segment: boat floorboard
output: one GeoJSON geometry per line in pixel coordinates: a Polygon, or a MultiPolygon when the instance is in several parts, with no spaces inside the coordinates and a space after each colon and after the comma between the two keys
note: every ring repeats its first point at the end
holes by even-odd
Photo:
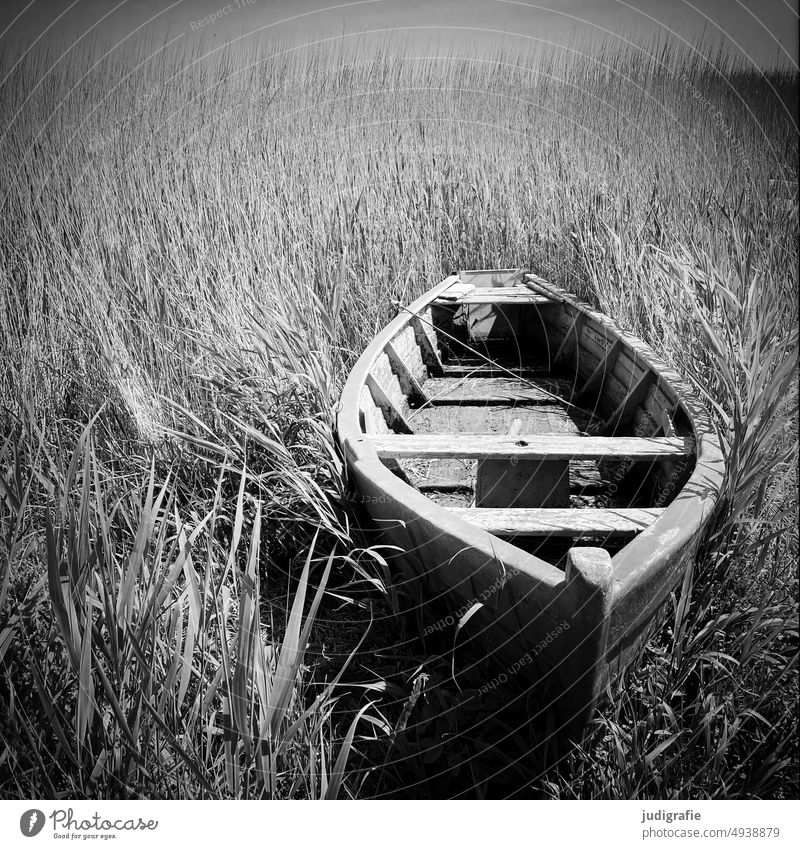
{"type": "Polygon", "coordinates": [[[521,421],[520,432],[535,434],[553,433],[566,434],[578,434],[586,429],[589,417],[576,409],[568,409],[557,403],[514,407],[507,405],[437,405],[420,407],[409,414],[408,420],[415,433],[507,433],[517,418],[521,421]]]}
{"type": "Polygon", "coordinates": [[[537,377],[529,379],[508,376],[486,377],[465,377],[447,376],[439,378],[429,378],[424,385],[424,391],[430,404],[435,405],[467,404],[472,405],[505,405],[550,404],[570,392],[570,382],[562,379],[537,377]]]}

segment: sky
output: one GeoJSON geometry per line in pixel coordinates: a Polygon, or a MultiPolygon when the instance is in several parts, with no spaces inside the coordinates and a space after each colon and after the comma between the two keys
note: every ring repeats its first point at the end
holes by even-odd
{"type": "Polygon", "coordinates": [[[284,43],[301,43],[362,33],[366,41],[410,45],[421,53],[457,53],[461,51],[527,50],[546,41],[562,44],[619,36],[634,39],[670,34],[677,40],[695,41],[701,36],[724,45],[727,52],[761,68],[779,65],[798,67],[798,3],[793,0],[579,0],[552,0],[538,3],[521,0],[362,0],[354,2],[327,2],[323,0],[0,0],[0,51],[39,42],[72,43],[77,40],[105,46],[151,38],[220,43],[233,38],[250,39],[270,35],[284,43]]]}

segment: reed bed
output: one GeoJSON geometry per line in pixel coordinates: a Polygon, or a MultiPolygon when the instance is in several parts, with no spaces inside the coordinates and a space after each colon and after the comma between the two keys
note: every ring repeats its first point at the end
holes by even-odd
{"type": "Polygon", "coordinates": [[[786,72],[755,73],[695,48],[607,45],[528,56],[411,57],[345,44],[301,49],[260,41],[204,52],[167,44],[113,52],[96,64],[87,51],[3,58],[0,70],[0,397],[3,427],[0,442],[0,792],[4,797],[295,797],[503,795],[550,797],[777,797],[796,794],[797,622],[797,76],[786,72]],[[451,679],[451,656],[428,650],[387,567],[386,551],[365,545],[347,501],[344,473],[332,439],[336,400],[349,366],[394,309],[456,268],[525,266],[590,300],[646,340],[690,380],[712,409],[729,459],[725,495],[697,566],[674,599],[674,614],[602,705],[585,740],[557,756],[540,751],[527,729],[451,679]]]}

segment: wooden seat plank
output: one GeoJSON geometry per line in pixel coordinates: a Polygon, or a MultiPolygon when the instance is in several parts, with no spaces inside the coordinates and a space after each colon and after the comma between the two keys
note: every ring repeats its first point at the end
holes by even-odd
{"type": "Polygon", "coordinates": [[[561,397],[569,392],[569,382],[564,380],[538,378],[529,380],[507,376],[498,377],[480,377],[458,378],[454,377],[432,378],[425,382],[424,389],[429,402],[434,405],[449,404],[497,405],[512,404],[542,404],[553,403],[554,396],[561,397]]]}
{"type": "Polygon", "coordinates": [[[448,290],[432,302],[436,306],[455,306],[485,304],[503,305],[532,304],[547,304],[551,302],[548,298],[536,293],[525,287],[500,287],[496,288],[476,288],[467,292],[448,290]]]}
{"type": "Polygon", "coordinates": [[[581,460],[607,458],[621,458],[637,460],[650,460],[685,457],[693,451],[691,439],[683,437],[592,437],[576,435],[533,435],[521,434],[513,436],[489,434],[440,434],[384,435],[374,434],[366,435],[381,458],[405,458],[424,457],[478,459],[500,459],[504,458],[581,460]]]}
{"type": "Polygon", "coordinates": [[[497,536],[535,536],[570,537],[604,535],[619,536],[632,536],[642,531],[659,518],[664,509],[640,509],[636,508],[614,509],[583,508],[579,509],[526,508],[450,508],[454,513],[478,527],[497,536]]]}
{"type": "Polygon", "coordinates": [[[547,377],[551,373],[545,368],[529,367],[525,366],[521,367],[512,362],[505,366],[501,364],[493,365],[476,359],[470,362],[465,360],[454,362],[448,362],[444,364],[444,372],[446,377],[511,377],[508,372],[512,372],[514,377],[528,379],[547,377]]]}

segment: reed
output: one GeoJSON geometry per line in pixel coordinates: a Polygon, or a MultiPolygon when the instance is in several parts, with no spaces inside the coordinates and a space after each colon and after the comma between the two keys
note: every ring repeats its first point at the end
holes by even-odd
{"type": "Polygon", "coordinates": [[[334,48],[294,49],[265,42],[203,54],[163,44],[112,53],[97,65],[78,50],[55,62],[40,52],[0,59],[0,373],[0,661],[3,665],[0,791],[5,796],[325,797],[395,792],[447,794],[456,770],[472,795],[507,791],[547,796],[776,796],[796,793],[797,613],[796,467],[797,463],[797,77],[780,71],[762,74],[668,44],[522,56],[420,58],[369,51],[346,42],[334,48]],[[503,729],[450,685],[450,659],[434,663],[419,646],[382,552],[361,540],[332,436],[336,400],[347,369],[394,308],[457,267],[525,266],[593,301],[677,366],[712,407],[728,457],[726,492],[696,570],[674,601],[674,615],[597,715],[593,734],[567,756],[532,773],[501,748],[503,738],[525,746],[523,729],[503,729]],[[334,666],[326,665],[323,643],[334,631],[344,635],[334,666]],[[409,639],[389,663],[376,660],[400,629],[409,639]],[[423,779],[425,757],[438,759],[439,783],[423,779]],[[477,741],[494,734],[498,742],[484,759],[477,741]],[[450,723],[444,744],[435,722],[450,723]]]}

